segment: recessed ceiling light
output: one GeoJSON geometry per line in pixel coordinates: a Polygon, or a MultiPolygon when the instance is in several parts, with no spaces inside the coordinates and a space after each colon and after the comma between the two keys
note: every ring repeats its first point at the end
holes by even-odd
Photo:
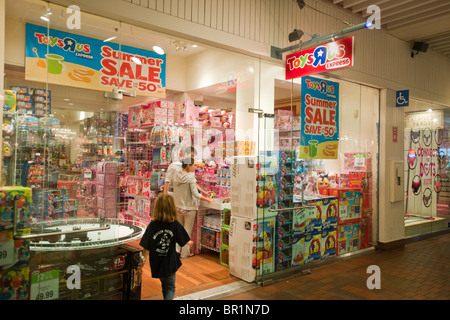
{"type": "Polygon", "coordinates": [[[157,53],[158,54],[163,55],[165,53],[163,49],[161,47],[157,46],[153,46],[153,51],[157,53]]]}
{"type": "Polygon", "coordinates": [[[67,98],[66,98],[63,100],[67,102],[71,100],[67,98]]]}
{"type": "Polygon", "coordinates": [[[117,38],[118,37],[115,36],[108,38],[102,41],[104,42],[108,42],[113,40],[117,38]]]}
{"type": "Polygon", "coordinates": [[[136,57],[132,57],[131,60],[135,63],[139,65],[141,65],[142,64],[140,59],[136,57]]]}
{"type": "Polygon", "coordinates": [[[195,48],[199,47],[195,44],[191,45],[191,47],[195,48]]]}

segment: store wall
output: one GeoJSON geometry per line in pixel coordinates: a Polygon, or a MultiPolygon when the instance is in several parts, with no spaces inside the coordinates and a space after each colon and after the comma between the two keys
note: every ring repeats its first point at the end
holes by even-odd
{"type": "Polygon", "coordinates": [[[385,89],[381,90],[380,107],[380,132],[379,187],[379,243],[381,247],[386,247],[399,246],[403,245],[403,240],[405,236],[404,221],[404,199],[393,202],[390,201],[390,193],[394,180],[390,173],[389,167],[390,161],[403,161],[403,141],[402,136],[395,143],[393,139],[393,127],[397,127],[399,133],[403,132],[404,122],[403,109],[395,107],[395,97],[396,93],[394,90],[385,89]]]}
{"type": "MultiPolygon", "coordinates": [[[[142,1],[132,0],[103,0],[95,1],[81,0],[77,2],[81,9],[154,30],[238,52],[270,58],[270,45],[282,48],[289,46],[288,35],[295,27],[311,34],[324,35],[347,28],[341,21],[346,21],[355,25],[364,22],[361,18],[338,8],[326,0],[309,1],[307,6],[300,11],[295,1],[288,0],[230,1],[193,1],[175,0],[171,1],[153,0],[142,1]]],[[[450,74],[439,72],[450,68],[450,59],[429,49],[426,54],[417,55],[413,60],[410,56],[411,44],[389,35],[384,30],[361,30],[351,34],[355,39],[356,57],[353,67],[334,71],[334,75],[375,86],[397,90],[409,88],[413,98],[428,100],[450,105],[450,74]]],[[[67,6],[70,1],[58,0],[53,2],[67,6]]],[[[305,35],[305,40],[310,39],[305,35]]]]}

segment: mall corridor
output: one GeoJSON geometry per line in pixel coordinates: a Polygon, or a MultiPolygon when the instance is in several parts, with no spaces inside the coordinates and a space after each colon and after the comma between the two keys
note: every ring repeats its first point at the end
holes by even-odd
{"type": "Polygon", "coordinates": [[[310,275],[292,277],[272,284],[247,291],[233,294],[221,298],[221,300],[337,300],[450,300],[450,232],[441,235],[423,240],[409,243],[403,247],[389,251],[382,251],[376,250],[369,253],[341,260],[331,264],[312,269],[310,275]],[[368,290],[366,283],[371,274],[367,273],[367,268],[371,265],[376,265],[380,267],[381,275],[381,289],[368,290]]]}

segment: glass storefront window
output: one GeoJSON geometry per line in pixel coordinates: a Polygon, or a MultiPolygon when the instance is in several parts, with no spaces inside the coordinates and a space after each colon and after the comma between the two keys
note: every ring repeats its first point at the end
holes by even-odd
{"type": "Polygon", "coordinates": [[[15,37],[17,30],[22,30],[26,41],[8,50],[7,57],[12,59],[11,51],[25,52],[25,67],[6,66],[3,121],[3,186],[26,188],[32,192],[28,206],[33,224],[27,232],[41,236],[27,241],[31,251],[28,265],[33,299],[87,299],[126,298],[119,284],[130,280],[137,266],[128,264],[138,252],[119,244],[135,243],[151,220],[154,199],[163,189],[169,164],[183,158],[183,150],[190,146],[196,147],[195,159],[199,164],[196,174],[199,187],[215,198],[213,204],[201,200],[192,232],[196,254],[209,250],[218,253],[217,262],[229,267],[230,274],[247,281],[263,281],[275,273],[370,247],[377,242],[377,223],[379,91],[375,89],[346,81],[317,76],[308,80],[327,83],[337,89],[326,109],[309,100],[314,95],[303,78],[285,82],[284,67],[274,63],[201,45],[194,47],[188,40],[176,39],[124,23],[80,12],[81,28],[68,28],[78,20],[70,20],[66,8],[41,1],[29,5],[26,17],[20,9],[26,1],[7,1],[7,38],[15,37]],[[82,289],[74,292],[67,286],[69,274],[67,267],[81,265],[82,289]],[[59,293],[42,291],[39,275],[48,276],[59,293]],[[318,138],[317,127],[303,127],[306,121],[321,122],[330,138],[318,138]],[[120,268],[112,273],[104,273],[104,261],[120,268]],[[153,50],[154,44],[163,47],[166,55],[158,56],[153,50]],[[100,292],[95,278],[100,277],[106,291],[100,292]],[[48,22],[41,21],[42,14],[50,18],[48,22]],[[14,95],[15,109],[9,103],[14,95]],[[40,235],[51,232],[51,238],[40,235]]]}
{"type": "Polygon", "coordinates": [[[409,237],[443,230],[448,228],[449,208],[449,131],[449,109],[443,106],[412,100],[411,105],[405,113],[405,129],[404,133],[405,143],[404,155],[405,159],[404,178],[406,182],[405,199],[405,236],[409,237]]]}

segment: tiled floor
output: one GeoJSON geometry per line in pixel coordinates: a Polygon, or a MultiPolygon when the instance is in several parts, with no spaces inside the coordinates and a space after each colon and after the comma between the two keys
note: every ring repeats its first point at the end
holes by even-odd
{"type": "Polygon", "coordinates": [[[404,247],[388,251],[382,251],[376,250],[366,254],[338,261],[332,264],[321,266],[311,270],[311,274],[303,276],[297,276],[248,291],[230,295],[220,300],[324,300],[328,299],[345,300],[450,300],[450,232],[439,236],[407,244],[404,247]],[[373,273],[367,273],[367,268],[371,265],[379,265],[381,276],[381,289],[368,289],[366,282],[373,273]]]}

